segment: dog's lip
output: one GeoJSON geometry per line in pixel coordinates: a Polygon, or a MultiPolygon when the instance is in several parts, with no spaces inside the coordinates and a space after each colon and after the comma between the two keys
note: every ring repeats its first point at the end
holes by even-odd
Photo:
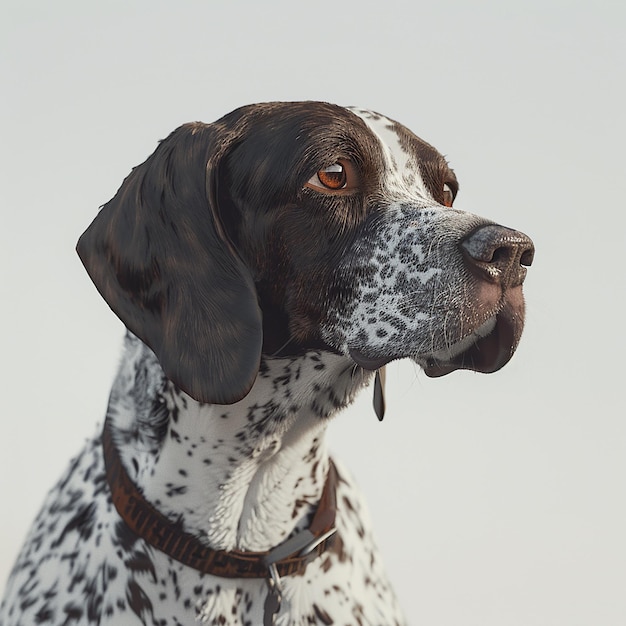
{"type": "MultiPolygon", "coordinates": [[[[470,334],[450,347],[441,349],[424,357],[415,359],[422,367],[429,377],[440,377],[459,369],[470,369],[482,372],[491,372],[501,368],[508,360],[501,352],[509,342],[505,340],[508,335],[500,337],[499,333],[507,324],[494,315],[488,319],[470,334]]],[[[363,369],[374,371],[384,366],[399,357],[381,356],[373,357],[367,355],[355,348],[349,348],[349,356],[363,369]]]]}
{"type": "Polygon", "coordinates": [[[429,353],[415,355],[394,353],[371,356],[354,347],[349,348],[349,355],[356,364],[365,369],[373,371],[398,358],[409,357],[422,367],[426,375],[432,378],[439,377],[460,369],[472,370],[483,373],[492,373],[502,368],[513,356],[523,330],[524,314],[524,303],[521,289],[511,290],[496,310],[464,337],[451,345],[429,353]]]}
{"type": "Polygon", "coordinates": [[[448,349],[439,351],[429,356],[423,366],[425,374],[431,378],[443,376],[459,369],[465,369],[485,373],[492,373],[503,367],[510,359],[514,353],[517,341],[514,322],[505,314],[499,314],[490,318],[470,335],[448,349]]]}
{"type": "Polygon", "coordinates": [[[356,348],[349,348],[349,355],[355,363],[364,369],[373,371],[382,367],[394,359],[393,357],[368,357],[356,348]]]}

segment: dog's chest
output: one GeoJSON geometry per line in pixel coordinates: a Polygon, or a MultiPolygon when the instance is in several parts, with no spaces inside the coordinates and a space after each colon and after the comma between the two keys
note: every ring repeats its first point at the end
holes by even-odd
{"type": "MultiPolygon", "coordinates": [[[[15,568],[2,613],[8,623],[126,624],[190,625],[199,623],[240,625],[261,624],[268,589],[266,580],[223,579],[199,573],[154,550],[128,531],[113,508],[106,485],[100,443],[97,437],[84,450],[50,494],[32,529],[15,568]]],[[[342,549],[324,554],[308,565],[304,575],[284,578],[282,609],[276,620],[276,624],[400,623],[398,610],[373,544],[366,515],[360,497],[342,470],[337,493],[339,506],[337,523],[342,549]]]]}

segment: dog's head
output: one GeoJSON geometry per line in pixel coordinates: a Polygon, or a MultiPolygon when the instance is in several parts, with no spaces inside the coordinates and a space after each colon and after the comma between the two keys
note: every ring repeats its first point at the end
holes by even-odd
{"type": "Polygon", "coordinates": [[[399,124],[372,112],[320,103],[261,103],[241,108],[212,124],[187,124],[174,131],[143,164],[135,168],[79,240],[78,252],[98,290],[127,327],[155,352],[167,376],[198,401],[225,404],[246,396],[256,377],[262,352],[268,355],[300,353],[313,348],[341,353],[366,369],[375,369],[396,358],[412,357],[433,377],[460,368],[489,372],[501,368],[513,354],[523,328],[524,308],[521,286],[534,249],[526,236],[451,207],[459,184],[442,155],[399,124]]]}

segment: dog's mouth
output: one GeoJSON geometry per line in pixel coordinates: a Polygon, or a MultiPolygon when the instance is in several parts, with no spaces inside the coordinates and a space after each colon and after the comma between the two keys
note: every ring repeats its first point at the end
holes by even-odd
{"type": "Polygon", "coordinates": [[[492,373],[503,367],[511,358],[517,345],[521,331],[517,330],[515,320],[504,314],[499,314],[490,318],[469,335],[462,340],[448,348],[437,351],[430,355],[422,364],[425,374],[430,377],[440,377],[459,369],[471,370],[484,373],[492,373]]]}
{"type": "MultiPolygon", "coordinates": [[[[503,308],[497,313],[491,316],[468,335],[451,345],[428,354],[415,357],[414,361],[422,367],[426,375],[433,378],[440,377],[460,369],[471,370],[483,373],[492,373],[502,368],[512,358],[520,339],[524,323],[523,302],[505,301],[503,308]]],[[[398,357],[368,357],[357,350],[351,348],[350,356],[360,366],[368,370],[376,370],[398,357]]]]}

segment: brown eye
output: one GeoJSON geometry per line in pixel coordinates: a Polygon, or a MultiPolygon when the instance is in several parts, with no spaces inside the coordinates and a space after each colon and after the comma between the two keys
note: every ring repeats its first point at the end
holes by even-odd
{"type": "Polygon", "coordinates": [[[316,175],[320,183],[325,187],[332,190],[338,190],[346,187],[347,177],[344,165],[337,163],[318,171],[316,175]]]}
{"type": "Polygon", "coordinates": [[[328,193],[354,190],[358,185],[358,176],[354,165],[349,161],[345,160],[341,160],[329,166],[319,170],[308,181],[305,186],[318,191],[328,193]]]}
{"type": "Polygon", "coordinates": [[[443,204],[447,207],[452,207],[454,200],[454,194],[450,186],[446,183],[443,187],[443,204]]]}

